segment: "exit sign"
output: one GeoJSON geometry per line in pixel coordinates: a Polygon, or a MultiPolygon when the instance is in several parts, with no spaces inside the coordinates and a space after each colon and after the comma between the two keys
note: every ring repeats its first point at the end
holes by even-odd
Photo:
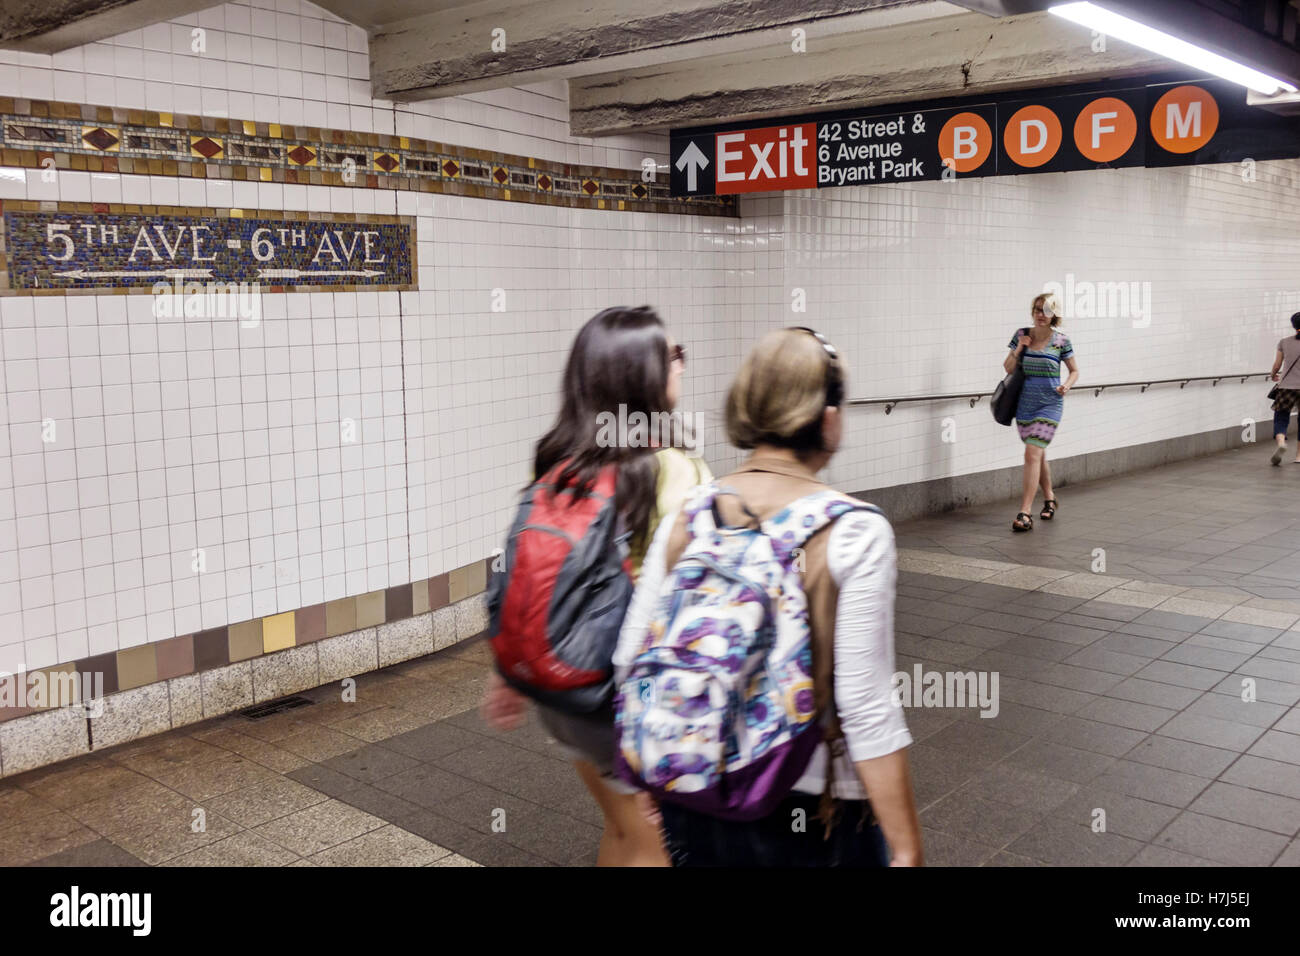
{"type": "Polygon", "coordinates": [[[1038,91],[1008,93],[982,101],[922,103],[789,119],[760,126],[732,125],[672,130],[670,167],[672,195],[691,197],[854,185],[867,185],[1135,166],[1162,166],[1300,157],[1300,120],[1248,106],[1244,90],[1227,82],[1204,79],[1133,87],[1111,84],[1086,92],[1038,91]]]}

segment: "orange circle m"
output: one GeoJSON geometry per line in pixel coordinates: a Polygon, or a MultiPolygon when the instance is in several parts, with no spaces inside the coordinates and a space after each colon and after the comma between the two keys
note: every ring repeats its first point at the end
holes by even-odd
{"type": "Polygon", "coordinates": [[[993,143],[993,134],[987,122],[978,114],[971,112],[962,112],[951,117],[942,128],[938,140],[939,154],[943,165],[961,173],[970,172],[979,168],[991,155],[993,143]]]}
{"type": "Polygon", "coordinates": [[[1160,147],[1170,152],[1182,154],[1196,151],[1206,145],[1217,131],[1220,116],[1217,101],[1209,92],[1198,86],[1184,85],[1169,90],[1157,100],[1150,118],[1152,136],[1160,147]]]}
{"type": "Polygon", "coordinates": [[[1081,154],[1091,161],[1101,163],[1112,162],[1125,154],[1137,138],[1137,118],[1131,107],[1121,99],[1110,97],[1102,97],[1087,104],[1079,114],[1074,125],[1075,144],[1081,154]]]}
{"type": "Polygon", "coordinates": [[[1048,162],[1058,153],[1062,140],[1062,128],[1059,118],[1050,108],[1037,105],[1030,105],[1022,108],[1011,116],[1003,130],[1003,144],[1006,152],[1013,162],[1022,167],[1035,168],[1048,162]]]}

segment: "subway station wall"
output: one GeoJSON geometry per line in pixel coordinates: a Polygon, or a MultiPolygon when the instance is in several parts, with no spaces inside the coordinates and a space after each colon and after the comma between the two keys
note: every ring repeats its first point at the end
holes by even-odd
{"type": "MultiPolygon", "coordinates": [[[[1300,307],[1294,262],[1300,164],[1261,163],[1249,184],[1235,167],[1133,170],[837,190],[742,200],[740,219],[540,205],[389,189],[66,171],[50,184],[29,170],[0,169],[0,200],[131,203],[415,217],[419,289],[406,292],[291,292],[263,295],[263,321],[251,330],[230,319],[155,319],[148,295],[0,296],[0,389],[0,672],[32,670],[421,579],[483,559],[499,544],[535,440],[555,413],[558,378],[575,329],[596,310],[613,303],[654,303],[689,350],[685,405],[706,415],[704,453],[717,472],[738,460],[717,428],[725,387],[745,348],[765,329],[796,323],[823,328],[846,354],[854,398],[992,388],[1007,341],[1045,281],[1150,283],[1150,324],[1138,329],[1130,316],[1067,319],[1086,382],[1265,369],[1286,315],[1300,307]],[[41,443],[43,419],[67,423],[65,444],[41,443]],[[338,440],[341,419],[357,421],[356,443],[338,440]],[[203,547],[207,570],[194,574],[192,550],[203,547]],[[792,312],[793,289],[806,296],[806,313],[792,312]]],[[[666,136],[569,139],[563,83],[396,106],[369,98],[365,34],[306,2],[227,5],[51,57],[0,52],[0,95],[410,136],[564,163],[636,169],[644,156],[667,160],[666,136]],[[209,52],[196,65],[189,54],[193,27],[205,28],[209,52]]],[[[830,476],[844,488],[863,489],[1003,467],[1019,460],[1020,444],[981,407],[956,404],[849,409],[849,435],[830,476]]],[[[1267,414],[1261,384],[1092,395],[1081,387],[1071,398],[1053,454],[1071,454],[1205,431],[1267,414]]]]}
{"type": "MultiPolygon", "coordinates": [[[[740,344],[781,323],[822,328],[846,355],[854,399],[989,390],[1001,379],[1006,347],[1016,329],[1028,324],[1031,298],[1049,282],[1063,287],[1067,317],[1060,326],[1073,341],[1082,377],[1070,396],[1048,459],[1197,434],[1272,416],[1263,380],[1171,385],[1094,394],[1087,385],[1239,372],[1266,372],[1300,302],[1296,223],[1300,212],[1300,160],[1256,164],[1044,174],[950,183],[847,188],[742,200],[741,294],[736,329],[740,344]],[[791,313],[797,289],[806,295],[806,314],[791,313]],[[1130,293],[1127,305],[1114,286],[1122,283],[1130,293]]],[[[986,399],[974,408],[962,400],[928,404],[850,408],[845,446],[828,473],[840,488],[864,490],[1007,467],[1022,459],[1015,431],[993,423],[986,399]]],[[[1265,421],[1257,431],[1265,443],[1272,431],[1265,421]]]]}

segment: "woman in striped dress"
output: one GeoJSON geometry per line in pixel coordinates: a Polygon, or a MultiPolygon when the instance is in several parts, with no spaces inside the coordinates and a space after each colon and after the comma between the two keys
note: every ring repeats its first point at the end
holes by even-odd
{"type": "Polygon", "coordinates": [[[1013,523],[1013,531],[1030,531],[1034,525],[1031,511],[1037,489],[1042,488],[1045,503],[1039,517],[1051,521],[1057,509],[1045,452],[1059,425],[1063,410],[1063,399],[1079,375],[1069,337],[1056,329],[1060,321],[1061,304],[1055,294],[1045,293],[1035,297],[1031,306],[1032,326],[1018,330],[1009,343],[1010,353],[1004,361],[1004,368],[1009,373],[1023,360],[1025,383],[1017,406],[1016,423],[1021,439],[1026,444],[1021,509],[1013,523]],[[1066,364],[1070,374],[1064,383],[1060,382],[1060,364],[1066,364]]]}

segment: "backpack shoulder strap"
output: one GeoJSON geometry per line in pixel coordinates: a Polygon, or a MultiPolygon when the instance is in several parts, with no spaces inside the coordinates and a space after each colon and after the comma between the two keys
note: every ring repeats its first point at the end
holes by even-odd
{"type": "Polygon", "coordinates": [[[849,511],[867,511],[883,514],[877,507],[829,489],[810,494],[794,501],[763,522],[763,531],[772,539],[774,550],[779,558],[785,563],[791,551],[802,546],[816,533],[849,511]]]}

